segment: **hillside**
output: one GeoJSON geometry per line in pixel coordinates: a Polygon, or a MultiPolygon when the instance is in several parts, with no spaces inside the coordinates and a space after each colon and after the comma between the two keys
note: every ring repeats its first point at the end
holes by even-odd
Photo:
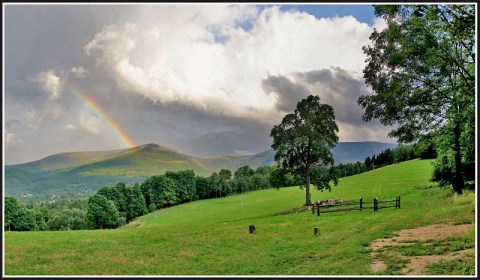
{"type": "Polygon", "coordinates": [[[312,191],[312,200],[322,200],[332,198],[358,202],[359,197],[370,203],[375,197],[382,201],[401,196],[401,208],[387,208],[374,212],[371,208],[360,211],[347,211],[312,215],[311,211],[298,211],[305,198],[305,191],[294,186],[277,190],[269,189],[215,199],[200,200],[162,209],[140,217],[124,227],[111,230],[88,230],[49,232],[5,232],[4,273],[9,276],[36,275],[76,275],[159,276],[249,276],[262,275],[327,277],[332,276],[403,276],[412,272],[410,268],[414,261],[425,255],[445,258],[449,254],[456,254],[452,262],[430,261],[437,264],[429,266],[425,263],[418,275],[471,275],[475,274],[476,216],[475,194],[471,192],[460,196],[452,194],[451,189],[440,188],[429,181],[432,169],[431,160],[412,160],[341,179],[331,192],[312,191]],[[396,233],[403,230],[426,228],[432,231],[450,225],[457,225],[468,230],[461,232],[451,231],[449,236],[417,239],[411,234],[403,244],[396,233]],[[391,247],[380,248],[374,256],[370,246],[376,242],[386,243],[392,238],[398,241],[391,247]],[[374,271],[371,265],[379,261],[385,262],[384,269],[374,271]],[[255,225],[256,232],[249,234],[249,225],[255,225]],[[313,235],[315,226],[321,230],[318,236],[313,235]],[[459,254],[466,250],[471,250],[464,254],[459,254]]]}
{"type": "Polygon", "coordinates": [[[337,144],[335,148],[331,149],[334,156],[335,164],[337,165],[341,163],[354,163],[358,161],[362,162],[368,157],[372,157],[374,154],[377,155],[381,152],[387,149],[391,149],[396,148],[397,144],[370,141],[364,142],[341,142],[337,144]]]}
{"type": "Polygon", "coordinates": [[[253,155],[233,156],[226,156],[210,158],[206,158],[190,157],[191,160],[197,164],[212,172],[218,172],[222,169],[227,169],[233,172],[239,168],[243,166],[248,165],[254,169],[256,169],[261,166],[272,165],[274,164],[274,152],[271,150],[269,150],[264,152],[253,155]]]}
{"type": "MultiPolygon", "coordinates": [[[[274,151],[268,150],[254,155],[226,156],[203,158],[186,155],[172,149],[155,144],[147,144],[131,149],[123,149],[104,151],[93,151],[62,153],[50,156],[37,161],[22,164],[5,166],[5,195],[14,196],[24,201],[32,199],[48,200],[61,197],[87,197],[103,186],[112,186],[122,181],[128,185],[142,182],[150,176],[163,174],[167,171],[193,170],[196,175],[206,177],[223,169],[228,169],[234,172],[240,167],[247,165],[255,169],[261,166],[274,165],[274,151]]],[[[366,157],[397,146],[393,144],[375,142],[341,142],[332,150],[336,164],[360,161],[363,162],[366,157]]]]}

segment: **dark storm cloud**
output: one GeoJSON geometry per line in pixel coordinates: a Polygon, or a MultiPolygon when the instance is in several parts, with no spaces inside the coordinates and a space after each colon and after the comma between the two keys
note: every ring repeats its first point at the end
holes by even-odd
{"type": "Polygon", "coordinates": [[[82,47],[97,30],[98,16],[94,16],[102,7],[79,6],[65,5],[7,5],[5,9],[5,47],[6,65],[13,68],[7,74],[16,75],[23,77],[44,71],[47,64],[57,70],[68,68],[82,61],[83,57],[82,47]],[[93,12],[87,16],[87,12],[93,12]]]}
{"type": "Polygon", "coordinates": [[[270,148],[271,142],[270,134],[271,126],[267,124],[256,122],[252,120],[231,119],[219,124],[225,128],[217,132],[213,130],[212,132],[203,134],[193,141],[192,144],[202,149],[203,154],[206,156],[239,154],[253,154],[265,151],[270,148]]]}
{"type": "Polygon", "coordinates": [[[202,156],[209,157],[221,155],[239,155],[260,153],[270,148],[271,142],[268,131],[263,129],[262,134],[254,133],[250,130],[218,132],[215,132],[202,135],[198,138],[195,139],[195,145],[201,145],[202,149],[202,156]]]}
{"type": "Polygon", "coordinates": [[[343,122],[348,123],[352,125],[361,126],[366,124],[362,120],[363,110],[357,103],[358,98],[362,95],[367,95],[371,94],[368,90],[363,80],[355,77],[350,73],[345,70],[338,68],[332,68],[330,69],[326,69],[311,71],[304,73],[294,73],[295,76],[304,80],[307,84],[312,85],[314,89],[313,93],[318,94],[321,98],[322,102],[329,104],[334,108],[336,119],[343,122]]]}
{"type": "Polygon", "coordinates": [[[285,112],[292,112],[295,108],[298,102],[309,95],[308,89],[301,85],[296,84],[291,81],[287,78],[283,76],[271,76],[269,75],[267,79],[262,80],[261,86],[264,92],[268,95],[275,94],[277,98],[276,108],[285,112]]]}
{"type": "MultiPolygon", "coordinates": [[[[20,83],[26,83],[42,72],[52,71],[59,77],[67,75],[72,68],[84,67],[90,73],[90,77],[105,83],[103,72],[96,69],[95,60],[87,57],[84,52],[83,48],[105,25],[116,24],[133,19],[137,8],[130,5],[77,5],[73,4],[45,5],[27,4],[17,5],[13,4],[5,6],[4,44],[6,73],[4,78],[12,85],[20,83]]],[[[31,88],[26,90],[24,84],[21,89],[24,95],[35,98],[39,96],[36,91],[31,88]]],[[[18,88],[13,88],[12,93],[18,94],[18,88]]]]}
{"type": "MultiPolygon", "coordinates": [[[[59,96],[57,102],[48,99],[49,95],[42,90],[42,86],[38,79],[38,74],[50,72],[57,77],[62,78],[74,67],[94,68],[93,63],[84,59],[83,46],[98,30],[98,25],[110,14],[105,12],[108,7],[79,5],[24,5],[5,5],[5,24],[4,28],[5,44],[5,68],[9,70],[5,72],[5,97],[9,100],[9,104],[6,108],[7,113],[10,107],[24,106],[40,117],[49,115],[54,110],[68,109],[66,102],[71,102],[68,97],[59,96]]],[[[65,94],[61,90],[60,95],[65,94]]],[[[18,112],[11,112],[15,115],[18,112]]]]}
{"type": "MultiPolygon", "coordinates": [[[[143,105],[135,105],[136,119],[134,124],[129,124],[132,136],[143,135],[137,144],[155,143],[169,147],[183,153],[195,156],[213,157],[212,156],[263,152],[271,146],[270,132],[271,126],[267,124],[250,119],[230,117],[226,116],[222,118],[208,111],[196,110],[182,104],[165,106],[159,103],[143,103],[143,105]]],[[[127,117],[125,123],[129,121],[127,117]]]]}
{"type": "Polygon", "coordinates": [[[7,120],[6,124],[6,128],[9,129],[13,128],[14,127],[19,125],[20,123],[20,121],[16,119],[9,119],[11,120],[7,120]]]}
{"type": "MultiPolygon", "coordinates": [[[[321,103],[327,104],[333,107],[336,121],[339,127],[340,141],[347,141],[343,139],[351,139],[351,141],[363,141],[371,139],[377,139],[379,134],[387,135],[391,128],[383,126],[379,121],[375,119],[369,122],[362,121],[363,110],[357,103],[358,98],[362,95],[367,95],[371,94],[368,90],[362,78],[356,77],[356,75],[343,69],[337,67],[333,67],[329,69],[323,69],[304,72],[298,72],[292,73],[289,77],[283,76],[270,76],[266,79],[262,81],[262,87],[266,94],[274,93],[278,98],[277,107],[288,113],[293,111],[298,101],[310,94],[317,95],[321,98],[321,103]]],[[[395,140],[391,140],[387,142],[392,142],[395,140]]],[[[385,141],[386,137],[381,140],[385,141]]]]}
{"type": "Polygon", "coordinates": [[[262,88],[266,94],[275,94],[277,97],[277,108],[285,112],[293,112],[296,106],[297,102],[311,94],[320,96],[321,102],[331,105],[334,109],[337,120],[349,123],[353,125],[358,125],[362,124],[361,116],[363,112],[361,108],[357,105],[357,100],[360,95],[368,95],[369,93],[363,81],[359,80],[352,76],[346,71],[338,68],[326,69],[305,72],[296,72],[291,74],[291,78],[284,76],[270,76],[266,79],[262,80],[262,88]]]}

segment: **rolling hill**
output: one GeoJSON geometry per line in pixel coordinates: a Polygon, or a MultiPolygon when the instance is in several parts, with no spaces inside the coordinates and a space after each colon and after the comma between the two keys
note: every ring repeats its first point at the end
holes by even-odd
{"type": "Polygon", "coordinates": [[[350,278],[403,277],[407,274],[443,278],[476,276],[476,234],[476,197],[473,191],[460,196],[429,181],[432,169],[431,160],[411,160],[341,179],[331,192],[312,191],[312,200],[335,198],[348,202],[357,202],[360,197],[370,204],[375,197],[381,201],[401,197],[401,208],[387,208],[374,211],[371,204],[362,210],[325,213],[318,216],[299,208],[305,201],[305,191],[295,186],[283,188],[259,190],[221,198],[200,200],[161,209],[140,217],[121,228],[104,230],[38,231],[24,232],[4,231],[4,274],[8,277],[37,276],[74,276],[163,277],[171,278],[178,277],[247,277],[263,276],[267,277],[320,278],[350,278]],[[448,236],[439,235],[437,230],[450,224],[470,229],[465,233],[450,228],[448,236]],[[421,265],[427,270],[414,274],[409,269],[424,256],[430,258],[421,265]],[[374,243],[386,244],[391,237],[398,241],[389,247],[373,248],[374,243]],[[401,240],[397,232],[409,229],[408,240],[401,240]],[[415,238],[412,229],[423,229],[421,238],[415,238]],[[380,262],[386,265],[380,270],[373,270],[372,266],[380,262]],[[253,234],[249,232],[249,225],[254,225],[257,229],[253,234]],[[314,228],[320,228],[320,235],[314,235],[314,228]],[[447,262],[449,253],[454,257],[447,262]],[[470,253],[461,255],[467,248],[470,253]]]}
{"type": "MultiPolygon", "coordinates": [[[[48,200],[63,197],[87,197],[103,186],[112,186],[122,181],[128,185],[142,182],[150,176],[163,174],[167,171],[193,170],[196,175],[207,177],[213,173],[225,169],[235,171],[240,167],[247,165],[255,169],[261,166],[274,164],[274,150],[268,150],[254,155],[224,156],[208,158],[194,157],[157,144],[147,144],[132,148],[104,151],[93,151],[62,153],[49,156],[40,160],[21,164],[5,166],[5,195],[15,196],[20,200],[26,201],[32,199],[48,200]]],[[[332,150],[336,164],[363,161],[367,157],[380,152],[388,148],[394,148],[396,144],[376,142],[341,142],[332,150]]]]}

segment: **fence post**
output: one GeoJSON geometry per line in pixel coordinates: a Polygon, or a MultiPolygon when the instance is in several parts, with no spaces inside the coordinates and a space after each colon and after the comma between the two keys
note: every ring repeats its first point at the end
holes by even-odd
{"type": "Polygon", "coordinates": [[[363,199],[364,198],[360,197],[360,210],[364,209],[363,208],[363,207],[362,203],[363,199]]]}
{"type": "Polygon", "coordinates": [[[374,211],[375,213],[378,209],[378,202],[377,198],[374,198],[374,211]]]}
{"type": "Polygon", "coordinates": [[[400,196],[397,196],[398,206],[399,209],[400,207],[400,196]]]}
{"type": "Polygon", "coordinates": [[[312,214],[314,214],[315,208],[315,206],[316,202],[311,205],[312,209],[312,214]]]}
{"type": "Polygon", "coordinates": [[[321,215],[320,214],[320,204],[318,201],[317,206],[317,216],[321,215]]]}

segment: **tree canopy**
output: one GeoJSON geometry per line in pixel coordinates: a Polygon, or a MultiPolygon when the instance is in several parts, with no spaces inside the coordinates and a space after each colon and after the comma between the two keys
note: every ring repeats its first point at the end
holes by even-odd
{"type": "Polygon", "coordinates": [[[375,5],[375,14],[385,19],[388,25],[383,31],[374,30],[370,37],[373,45],[364,46],[363,50],[367,57],[367,64],[363,71],[366,84],[372,87],[374,94],[360,96],[357,103],[365,109],[363,120],[369,121],[376,117],[385,125],[398,125],[389,133],[389,137],[396,137],[400,143],[414,143],[426,136],[434,137],[438,145],[437,149],[438,155],[433,180],[451,184],[457,193],[462,193],[467,173],[466,169],[474,168],[475,88],[475,5],[445,5],[375,5]]]}
{"type": "MultiPolygon", "coordinates": [[[[282,175],[289,173],[295,176],[299,176],[305,178],[306,200],[305,205],[311,205],[310,185],[312,173],[315,173],[317,167],[322,166],[334,165],[333,153],[330,150],[335,147],[338,142],[338,127],[335,121],[334,110],[330,105],[320,103],[320,99],[318,96],[310,95],[298,102],[296,108],[293,113],[286,114],[281,123],[273,127],[271,131],[271,135],[273,142],[271,146],[276,152],[274,158],[280,170],[278,174],[282,175]]],[[[320,176],[313,176],[319,180],[316,185],[317,189],[330,189],[330,185],[320,176]]],[[[327,182],[335,178],[327,178],[327,182]]]]}
{"type": "Polygon", "coordinates": [[[85,219],[88,226],[93,229],[111,229],[116,228],[121,225],[125,223],[125,219],[122,220],[116,207],[113,201],[107,199],[104,195],[99,194],[95,194],[90,196],[88,200],[88,206],[86,215],[85,219]]]}

